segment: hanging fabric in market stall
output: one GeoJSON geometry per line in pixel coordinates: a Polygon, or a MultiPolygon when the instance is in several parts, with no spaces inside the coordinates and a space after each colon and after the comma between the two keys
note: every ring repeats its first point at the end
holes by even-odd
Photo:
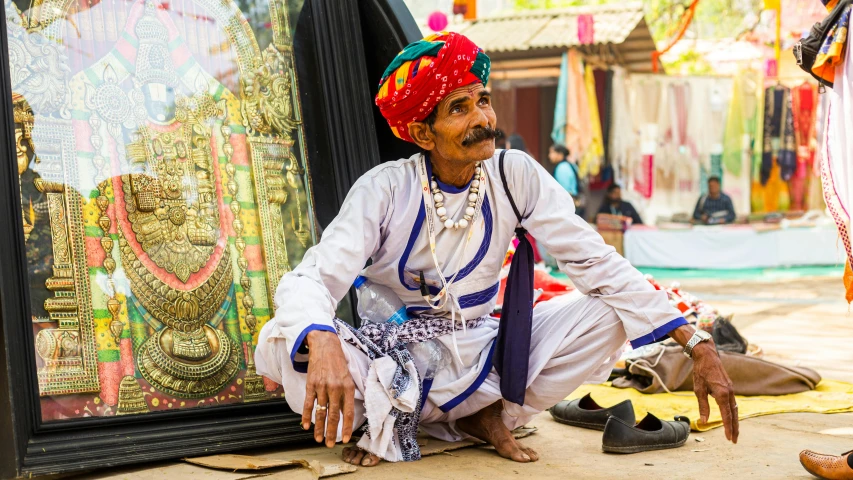
{"type": "Polygon", "coordinates": [[[632,120],[632,114],[629,102],[628,80],[626,70],[620,66],[612,68],[610,118],[610,130],[608,150],[609,159],[614,171],[614,181],[621,185],[630,185],[633,180],[633,166],[632,155],[641,161],[643,155],[634,155],[637,150],[637,144],[638,140],[632,120]]]}
{"type": "Polygon", "coordinates": [[[811,83],[805,82],[792,89],[792,101],[796,151],[796,165],[794,173],[790,180],[791,206],[793,210],[805,210],[806,191],[809,175],[814,162],[815,116],[817,104],[817,87],[811,83]]]}
{"type": "Polygon", "coordinates": [[[796,167],[796,159],[791,91],[788,87],[777,85],[765,89],[765,112],[764,151],[761,172],[761,178],[762,184],[766,184],[770,178],[774,157],[780,169],[780,174],[783,180],[787,181],[792,177],[796,167]]]}
{"type": "MultiPolygon", "coordinates": [[[[700,92],[693,98],[700,112],[705,112],[701,122],[695,121],[694,123],[701,127],[698,132],[698,151],[700,163],[700,178],[699,185],[701,195],[708,194],[707,180],[711,177],[723,178],[722,154],[728,103],[728,97],[732,92],[727,91],[722,81],[715,79],[710,79],[710,84],[704,86],[704,92],[700,92]]],[[[722,185],[725,190],[727,186],[723,181],[722,185]]]]}
{"type": "Polygon", "coordinates": [[[554,143],[559,144],[566,145],[567,111],[568,79],[568,53],[563,53],[561,61],[561,67],[557,90],[553,121],[554,125],[551,133],[551,137],[554,143]]]}
{"type": "Polygon", "coordinates": [[[796,165],[796,158],[790,88],[777,84],[766,89],[764,96],[764,123],[762,156],[759,168],[759,177],[760,181],[753,189],[753,195],[760,195],[762,199],[762,208],[753,210],[769,212],[788,211],[790,204],[790,199],[787,181],[793,173],[796,165]]]}
{"type": "Polygon", "coordinates": [[[581,58],[575,49],[571,49],[568,53],[566,116],[565,143],[573,159],[579,161],[591,142],[591,125],[589,113],[589,102],[587,96],[587,90],[584,79],[584,70],[581,58]]]}
{"type": "Polygon", "coordinates": [[[657,78],[643,77],[635,80],[634,87],[634,93],[635,105],[633,109],[634,122],[640,134],[640,146],[641,160],[634,172],[634,190],[647,199],[652,197],[654,186],[655,155],[658,149],[660,126],[662,87],[660,82],[657,78]]]}
{"type": "Polygon", "coordinates": [[[827,207],[824,198],[823,188],[821,178],[821,159],[824,151],[822,147],[824,141],[826,126],[826,121],[830,100],[830,96],[826,94],[818,95],[817,111],[815,116],[816,148],[815,160],[809,173],[807,204],[807,210],[814,210],[825,211],[827,207]]]}
{"type": "Polygon", "coordinates": [[[758,107],[758,100],[762,84],[760,71],[745,68],[738,73],[733,83],[732,94],[727,117],[722,157],[723,169],[723,184],[726,192],[732,199],[736,212],[750,212],[750,176],[757,129],[758,107]]]}
{"type": "Polygon", "coordinates": [[[584,75],[584,85],[586,92],[586,98],[588,103],[587,110],[588,115],[586,119],[588,126],[586,131],[589,135],[586,140],[587,148],[583,150],[579,168],[581,177],[585,177],[588,175],[596,176],[600,173],[602,160],[604,154],[601,124],[593,70],[591,66],[586,65],[584,75]]]}

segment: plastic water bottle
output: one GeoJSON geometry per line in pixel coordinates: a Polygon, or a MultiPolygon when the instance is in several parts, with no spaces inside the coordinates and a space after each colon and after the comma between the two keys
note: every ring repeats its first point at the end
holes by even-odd
{"type": "Polygon", "coordinates": [[[450,364],[451,358],[451,353],[443,343],[437,340],[433,339],[422,342],[412,343],[408,345],[408,349],[414,358],[417,364],[426,365],[426,369],[424,375],[424,379],[432,379],[441,370],[450,364]]]}
{"type": "Polygon", "coordinates": [[[409,319],[405,306],[393,291],[387,287],[370,282],[364,276],[358,276],[353,284],[357,290],[358,302],[357,311],[361,319],[368,322],[377,323],[391,322],[400,325],[409,319]]]}

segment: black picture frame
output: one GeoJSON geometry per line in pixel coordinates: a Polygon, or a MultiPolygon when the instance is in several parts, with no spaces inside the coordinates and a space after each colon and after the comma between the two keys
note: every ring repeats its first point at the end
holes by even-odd
{"type": "MultiPolygon", "coordinates": [[[[95,417],[45,424],[41,420],[32,329],[26,319],[30,311],[23,231],[19,228],[22,212],[16,200],[20,195],[14,158],[16,157],[8,55],[0,63],[0,136],[0,152],[7,160],[0,168],[0,210],[6,226],[0,230],[0,409],[0,479],[62,473],[306,441],[311,436],[300,428],[300,417],[289,410],[283,400],[191,410],[153,413],[132,417],[95,417]]],[[[391,136],[373,104],[379,75],[375,70],[390,61],[406,44],[420,38],[420,32],[402,0],[306,0],[294,41],[298,52],[296,67],[300,83],[317,220],[321,230],[334,218],[350,187],[359,176],[383,160],[409,148],[391,136]]],[[[0,52],[8,52],[5,14],[0,13],[0,52]]]]}

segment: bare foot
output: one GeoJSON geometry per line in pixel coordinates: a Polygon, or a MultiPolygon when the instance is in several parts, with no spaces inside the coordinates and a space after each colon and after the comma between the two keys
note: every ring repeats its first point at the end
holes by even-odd
{"type": "Polygon", "coordinates": [[[353,465],[360,466],[370,467],[378,465],[381,461],[379,457],[373,454],[367,452],[358,447],[345,447],[343,450],[343,459],[344,461],[353,465]]]}
{"type": "Polygon", "coordinates": [[[515,439],[510,431],[503,422],[501,416],[503,409],[502,402],[499,401],[470,416],[457,420],[456,424],[460,430],[493,446],[500,456],[521,463],[534,462],[539,459],[539,455],[533,450],[523,445],[515,439]]]}

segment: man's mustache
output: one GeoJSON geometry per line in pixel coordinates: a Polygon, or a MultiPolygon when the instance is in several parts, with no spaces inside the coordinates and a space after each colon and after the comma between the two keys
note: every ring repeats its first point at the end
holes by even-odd
{"type": "Polygon", "coordinates": [[[467,134],[463,140],[461,144],[465,147],[487,140],[494,139],[497,137],[497,131],[488,126],[486,127],[477,127],[467,134]]]}

